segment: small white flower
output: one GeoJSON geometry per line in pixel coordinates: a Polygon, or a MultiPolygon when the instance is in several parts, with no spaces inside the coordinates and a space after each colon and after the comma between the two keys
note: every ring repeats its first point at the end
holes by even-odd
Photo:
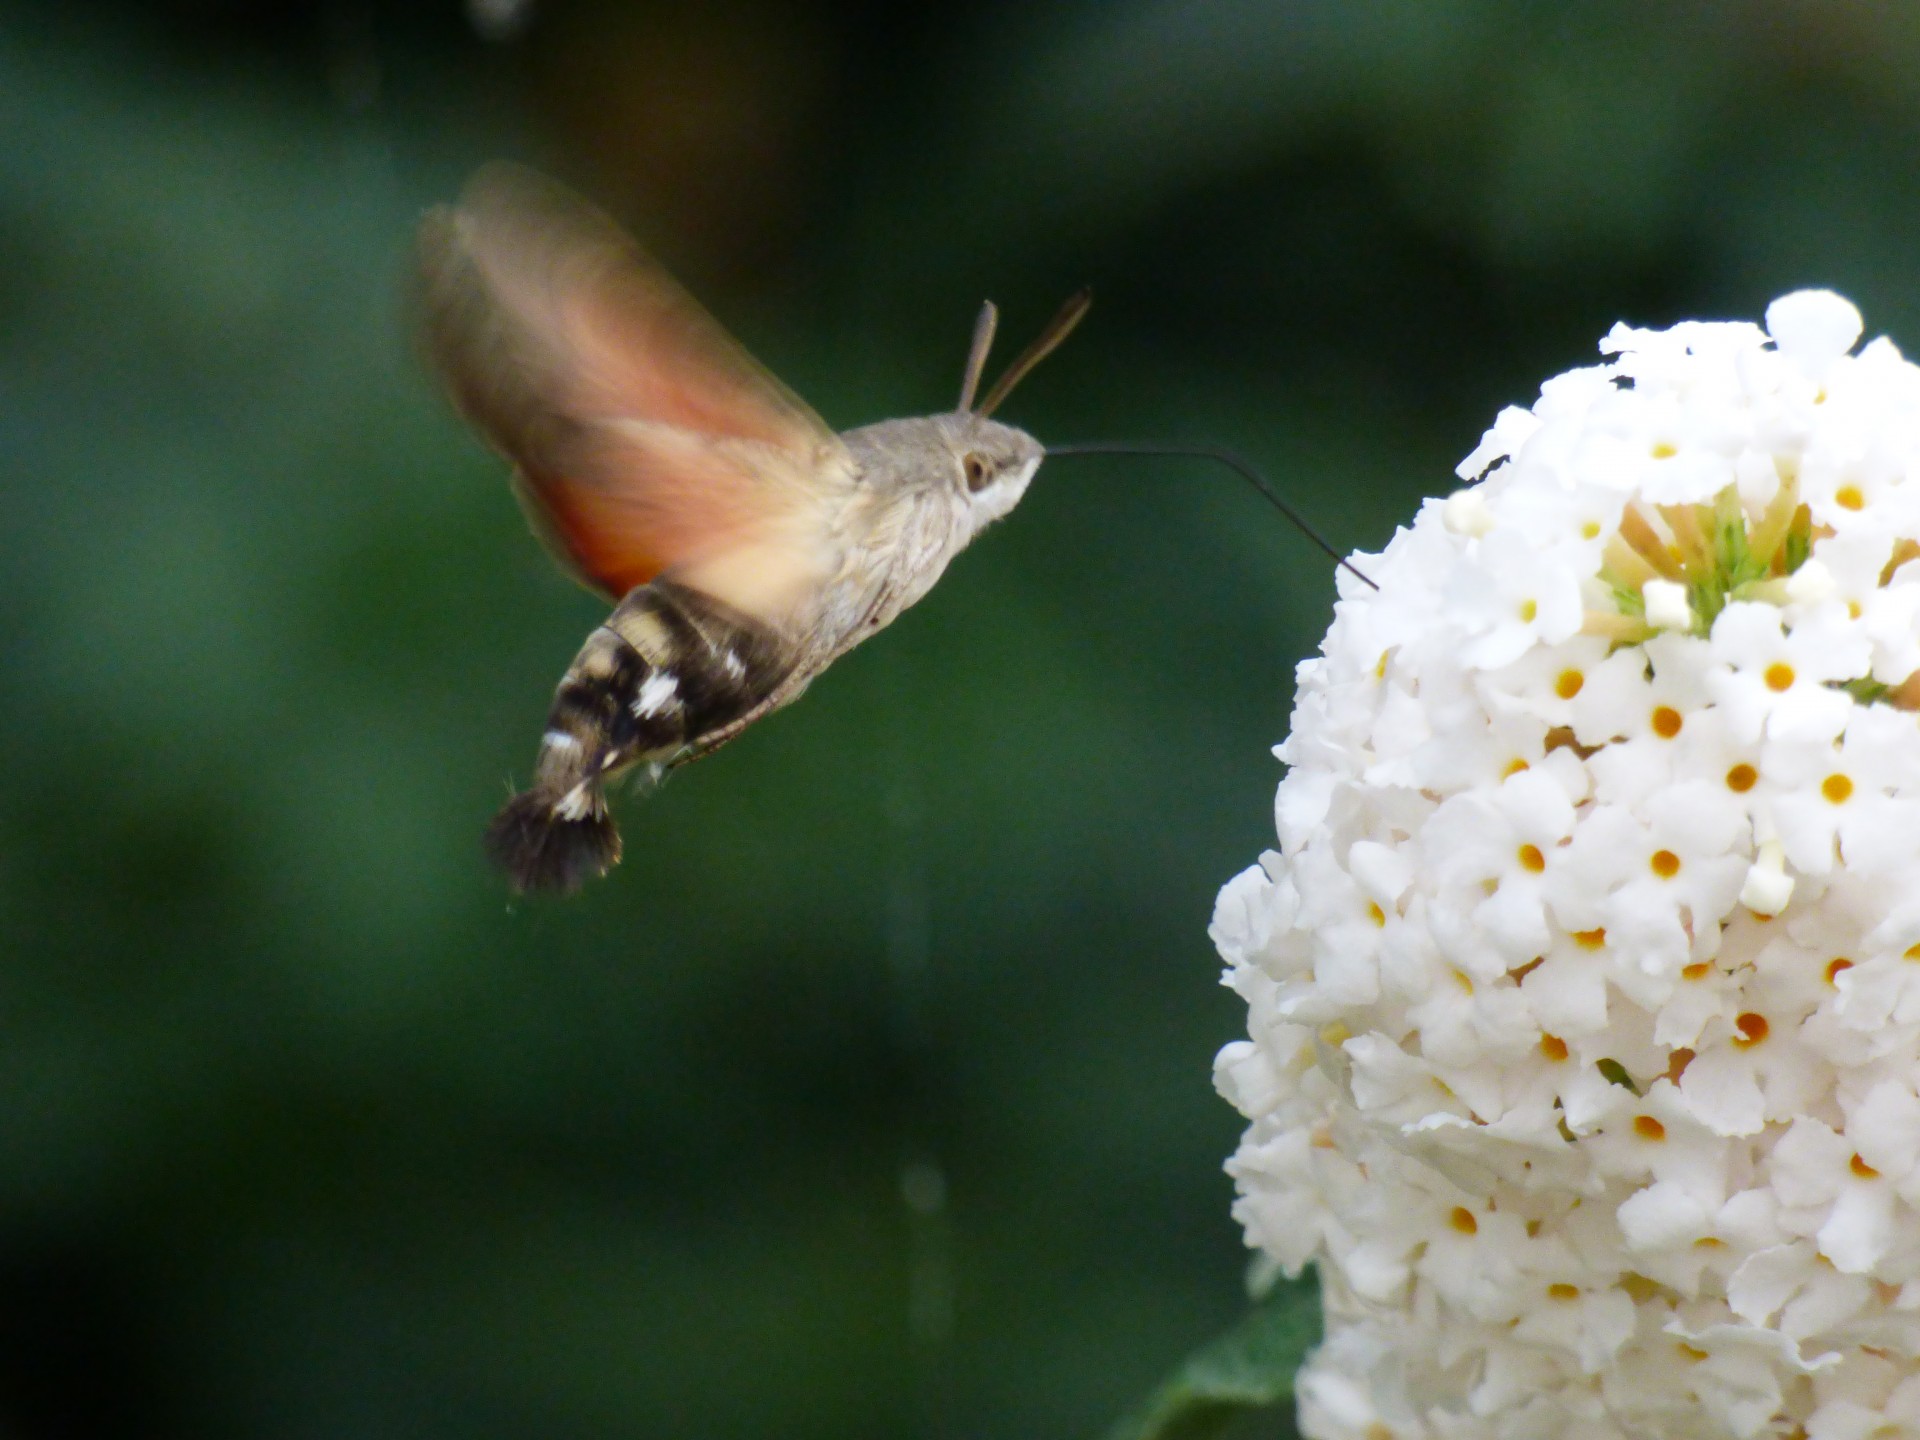
{"type": "Polygon", "coordinates": [[[1365,568],[1381,590],[1346,583],[1320,657],[1302,665],[1275,816],[1281,846],[1222,890],[1212,934],[1249,1011],[1248,1037],[1221,1050],[1215,1085],[1250,1121],[1231,1170],[1247,1240],[1283,1271],[1318,1266],[1328,1335],[1299,1380],[1301,1428],[1309,1437],[1806,1436],[1814,1440],[1920,1433],[1920,374],[1885,340],[1855,351],[1861,319],[1840,296],[1808,290],[1775,301],[1765,324],[1682,324],[1661,332],[1618,326],[1602,345],[1612,360],[1549,380],[1533,407],[1504,411],[1458,471],[1469,487],[1431,503],[1365,568]]]}
{"type": "Polygon", "coordinates": [[[1911,871],[1920,859],[1920,729],[1913,716],[1884,706],[1854,707],[1839,745],[1782,747],[1772,769],[1786,784],[1773,809],[1787,859],[1803,874],[1825,874],[1841,857],[1856,874],[1880,870],[1911,871]]]}
{"type": "Polygon", "coordinates": [[[1742,739],[1830,740],[1839,734],[1852,708],[1848,696],[1830,687],[1833,682],[1865,677],[1870,664],[1871,646],[1838,605],[1819,607],[1789,633],[1779,608],[1755,601],[1729,604],[1713,625],[1714,658],[1727,668],[1709,672],[1709,685],[1733,732],[1742,739]]]}
{"type": "Polygon", "coordinates": [[[1568,639],[1579,631],[1583,608],[1577,579],[1549,555],[1532,549],[1518,534],[1499,529],[1478,540],[1479,562],[1457,568],[1445,598],[1453,621],[1467,633],[1460,654],[1467,667],[1489,669],[1507,665],[1541,641],[1549,644],[1568,639]]]}

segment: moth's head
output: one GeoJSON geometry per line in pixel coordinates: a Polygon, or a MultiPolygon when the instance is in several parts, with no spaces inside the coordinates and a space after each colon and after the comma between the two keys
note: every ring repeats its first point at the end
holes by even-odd
{"type": "Polygon", "coordinates": [[[989,418],[1023,377],[1064,340],[1085,314],[1091,294],[1084,290],[1072,296],[1032,343],[1016,358],[976,405],[977,396],[997,324],[997,308],[987,301],[977,321],[956,412],[932,419],[953,462],[974,532],[1010,511],[1024,494],[1045,452],[1029,434],[989,418]]]}
{"type": "Polygon", "coordinates": [[[961,542],[1012,509],[1026,491],[1045,452],[1039,442],[1026,432],[968,411],[890,420],[846,432],[842,437],[853,453],[862,485],[877,497],[904,499],[955,519],[964,526],[961,542]]]}
{"type": "Polygon", "coordinates": [[[945,453],[944,478],[964,501],[975,531],[1010,511],[1026,491],[1045,453],[1040,443],[1024,431],[969,411],[930,417],[945,453]]]}

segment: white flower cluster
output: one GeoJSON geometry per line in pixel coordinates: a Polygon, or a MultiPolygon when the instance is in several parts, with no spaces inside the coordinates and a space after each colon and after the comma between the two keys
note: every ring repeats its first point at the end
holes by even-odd
{"type": "Polygon", "coordinates": [[[1297,1385],[1303,1431],[1319,1440],[1774,1436],[1829,1440],[1920,1434],[1920,407],[1920,371],[1883,338],[1858,350],[1859,312],[1833,293],[1801,291],[1771,305],[1766,322],[1613,330],[1608,363],[1551,379],[1531,410],[1507,409],[1459,471],[1470,487],[1425,507],[1379,556],[1358,559],[1378,593],[1347,579],[1320,657],[1303,663],[1276,810],[1280,846],[1222,890],[1212,932],[1250,1014],[1250,1037],[1221,1051],[1216,1084],[1251,1123],[1230,1166],[1249,1243],[1287,1273],[1318,1266],[1328,1331],[1297,1385]]]}

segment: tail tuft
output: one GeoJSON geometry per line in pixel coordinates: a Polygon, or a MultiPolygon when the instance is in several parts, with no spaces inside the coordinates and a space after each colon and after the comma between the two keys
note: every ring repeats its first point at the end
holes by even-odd
{"type": "Polygon", "coordinates": [[[538,788],[515,795],[492,820],[485,834],[484,845],[489,858],[508,876],[517,891],[575,891],[585,881],[602,875],[621,858],[621,840],[616,826],[597,793],[586,806],[567,806],[549,791],[538,788]]]}

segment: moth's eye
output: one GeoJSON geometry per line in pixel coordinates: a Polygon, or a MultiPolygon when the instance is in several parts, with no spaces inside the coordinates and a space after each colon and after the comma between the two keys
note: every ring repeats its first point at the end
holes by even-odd
{"type": "Polygon", "coordinates": [[[993,477],[993,469],[985,458],[974,452],[969,452],[964,457],[962,463],[964,476],[969,490],[977,493],[988,485],[993,477]]]}

